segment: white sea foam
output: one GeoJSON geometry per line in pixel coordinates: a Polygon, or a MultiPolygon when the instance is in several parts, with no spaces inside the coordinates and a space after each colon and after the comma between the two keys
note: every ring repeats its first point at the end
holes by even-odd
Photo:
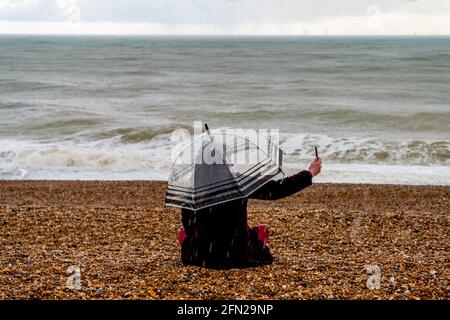
{"type": "Polygon", "coordinates": [[[0,141],[0,179],[96,179],[105,180],[118,179],[122,180],[133,179],[165,179],[167,175],[163,172],[169,172],[171,167],[170,158],[170,151],[169,147],[152,148],[141,144],[114,146],[107,144],[89,144],[75,145],[70,143],[60,144],[43,144],[12,141],[0,141]]]}
{"type": "MultiPolygon", "coordinates": [[[[70,142],[55,144],[4,140],[0,140],[0,179],[37,179],[88,180],[167,180],[172,165],[171,156],[173,144],[166,136],[149,143],[123,144],[111,141],[101,143],[95,142],[80,144],[70,142]]],[[[364,159],[358,158],[353,161],[346,151],[348,149],[355,150],[355,145],[363,147],[363,140],[355,139],[352,144],[348,137],[339,143],[336,139],[325,136],[300,135],[282,134],[282,147],[286,153],[284,164],[284,171],[288,174],[307,168],[314,155],[313,150],[313,145],[319,145],[320,155],[324,161],[323,173],[314,180],[318,182],[353,183],[423,184],[438,185],[450,185],[450,166],[441,164],[417,165],[397,162],[404,161],[401,156],[394,156],[393,160],[384,162],[383,159],[372,159],[366,163],[364,159]]],[[[400,149],[400,154],[408,152],[400,149]]]]}
{"type": "MultiPolygon", "coordinates": [[[[372,165],[350,164],[328,164],[326,162],[320,175],[314,178],[314,182],[323,183],[353,183],[376,184],[394,184],[417,185],[441,185],[450,186],[450,168],[445,166],[409,166],[387,165],[372,165]]],[[[307,167],[307,162],[303,166],[296,164],[285,164],[287,175],[307,167]]]]}
{"type": "Polygon", "coordinates": [[[299,134],[286,134],[282,140],[281,148],[288,154],[288,158],[294,160],[309,159],[313,154],[314,146],[318,146],[321,157],[330,161],[341,163],[375,164],[392,165],[402,165],[406,166],[413,165],[439,165],[450,166],[450,141],[440,140],[429,140],[407,139],[396,140],[387,138],[373,138],[342,137],[334,138],[324,135],[299,134]]]}

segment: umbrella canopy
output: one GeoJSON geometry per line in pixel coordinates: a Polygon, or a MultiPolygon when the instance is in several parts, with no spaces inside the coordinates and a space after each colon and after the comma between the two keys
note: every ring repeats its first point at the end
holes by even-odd
{"type": "Polygon", "coordinates": [[[166,197],[166,205],[184,208],[195,211],[216,205],[225,202],[247,197],[253,192],[269,181],[276,175],[282,172],[282,157],[283,153],[279,147],[262,134],[256,134],[245,136],[240,135],[224,130],[210,133],[208,130],[180,152],[174,163],[168,182],[166,197]]]}

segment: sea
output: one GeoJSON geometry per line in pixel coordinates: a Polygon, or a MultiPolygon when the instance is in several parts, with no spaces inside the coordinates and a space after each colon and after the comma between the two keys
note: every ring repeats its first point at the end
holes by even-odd
{"type": "Polygon", "coordinates": [[[173,132],[181,129],[194,135],[194,121],[206,122],[213,129],[233,128],[279,130],[280,147],[284,150],[284,172],[289,174],[306,169],[314,157],[314,146],[318,146],[319,155],[323,161],[322,173],[315,178],[315,182],[404,184],[413,185],[450,185],[450,37],[271,37],[221,36],[11,36],[0,36],[0,179],[91,180],[167,180],[172,166],[172,151],[176,142],[173,132]]]}

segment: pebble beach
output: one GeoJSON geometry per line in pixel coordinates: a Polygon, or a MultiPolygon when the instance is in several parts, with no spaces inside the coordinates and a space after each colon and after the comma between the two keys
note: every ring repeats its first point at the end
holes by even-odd
{"type": "Polygon", "coordinates": [[[450,187],[428,186],[341,184],[316,184],[293,196],[282,200],[269,202],[251,200],[248,207],[249,224],[267,224],[270,229],[269,247],[275,259],[273,265],[247,269],[212,270],[182,265],[176,235],[181,226],[179,209],[164,206],[166,183],[141,181],[127,182],[89,181],[0,181],[0,299],[450,299],[449,280],[450,187]],[[71,284],[76,270],[77,286],[71,284]]]}

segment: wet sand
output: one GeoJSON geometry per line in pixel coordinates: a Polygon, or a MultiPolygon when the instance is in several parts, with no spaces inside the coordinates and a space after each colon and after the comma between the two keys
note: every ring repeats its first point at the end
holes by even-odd
{"type": "Polygon", "coordinates": [[[449,299],[450,266],[449,262],[450,206],[450,187],[316,184],[296,195],[279,201],[269,202],[252,200],[249,204],[249,224],[264,223],[270,226],[271,235],[269,246],[275,258],[273,265],[242,270],[221,271],[182,266],[179,257],[180,250],[175,237],[181,226],[179,210],[164,207],[165,182],[0,181],[0,299],[358,299],[449,299]],[[67,287],[68,268],[75,265],[80,268],[80,289],[67,287]]]}

